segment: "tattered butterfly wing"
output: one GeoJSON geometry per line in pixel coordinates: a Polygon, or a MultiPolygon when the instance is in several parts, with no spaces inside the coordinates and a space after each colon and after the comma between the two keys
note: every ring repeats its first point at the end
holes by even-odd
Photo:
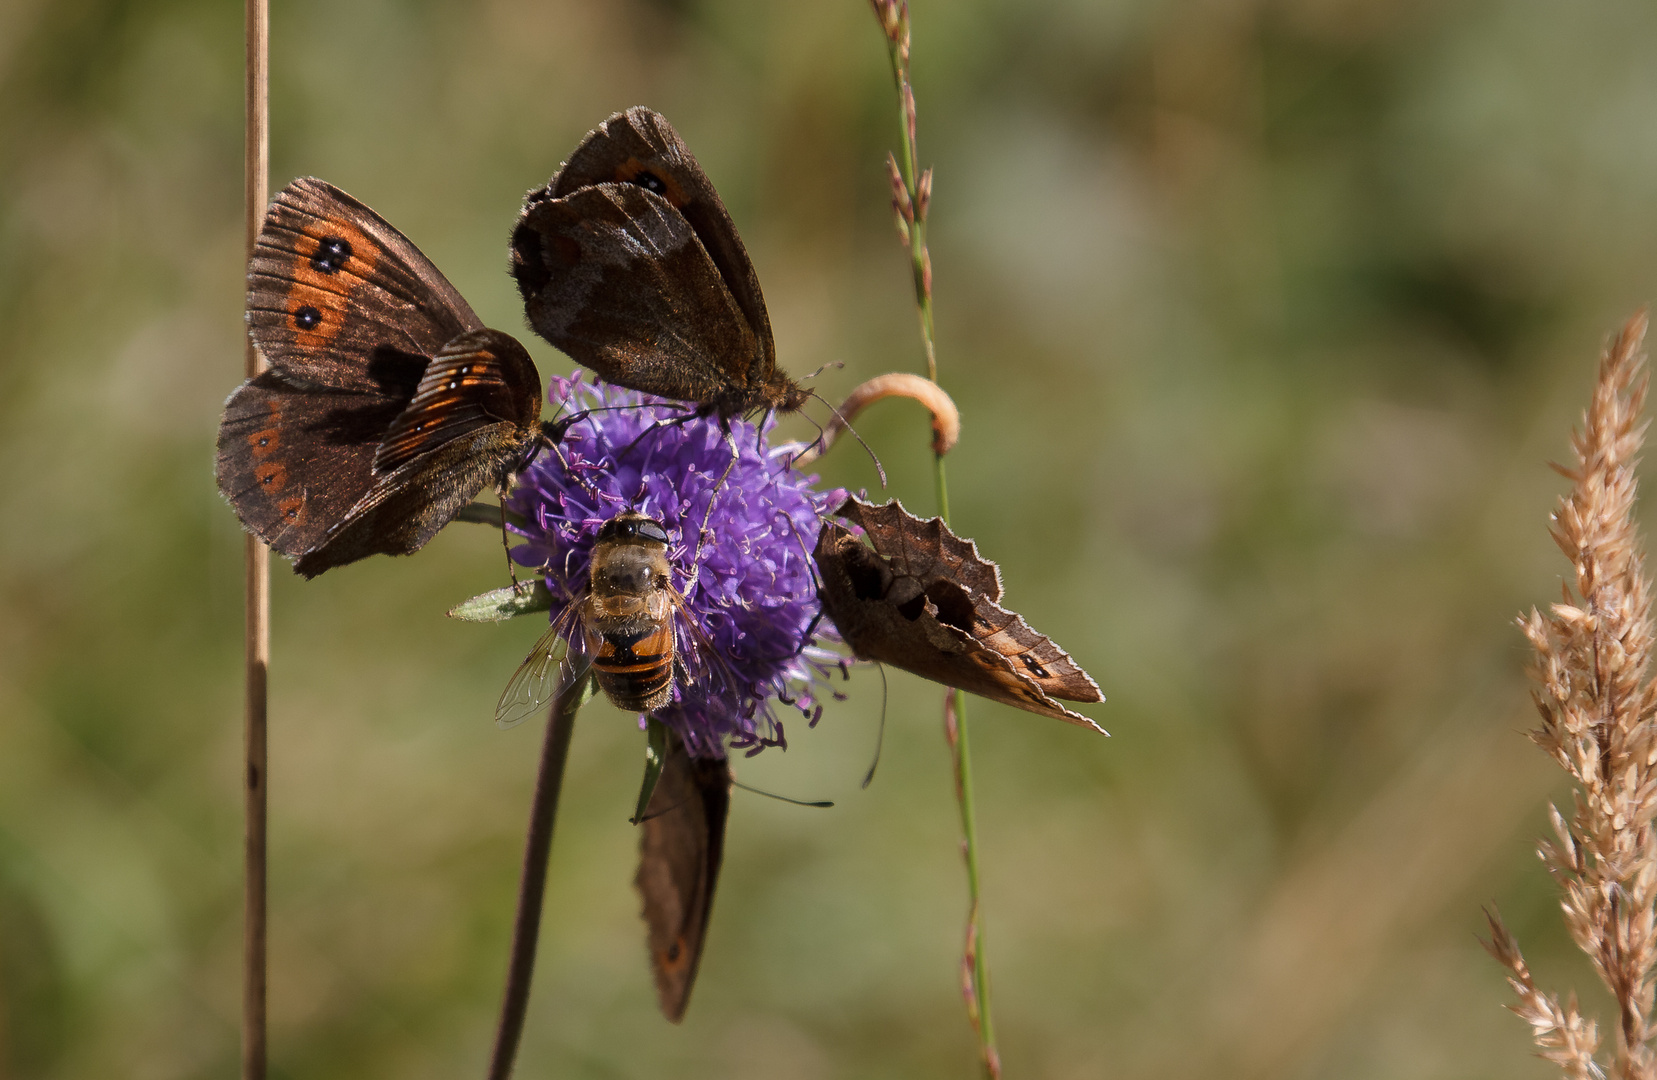
{"type": "Polygon", "coordinates": [[[337,389],[372,389],[372,361],[381,349],[430,356],[461,332],[481,327],[481,321],[449,282],[406,237],[365,205],[324,181],[303,177],[281,190],[269,207],[247,270],[247,316],[251,335],[268,362],[318,384],[337,389]]]}
{"type": "Polygon", "coordinates": [[[218,485],[246,527],[280,554],[295,558],[316,545],[373,485],[372,458],[379,441],[413,394],[426,357],[386,353],[376,367],[377,386],[374,390],[325,392],[276,368],[243,384],[228,399],[219,431],[216,470],[218,485]]]}
{"type": "Polygon", "coordinates": [[[670,731],[661,772],[641,823],[640,864],[635,883],[642,897],[659,1006],[665,1016],[676,1024],[682,1019],[696,978],[721,861],[731,782],[727,761],[691,758],[679,736],[670,731]]]}
{"type": "Polygon", "coordinates": [[[1015,707],[1100,730],[1093,721],[1062,706],[1057,699],[1092,702],[1104,700],[1095,683],[1061,648],[990,597],[1000,595],[999,569],[979,556],[973,543],[955,536],[938,518],[924,522],[904,512],[896,501],[879,508],[851,498],[837,512],[864,527],[872,549],[836,523],[825,524],[814,553],[823,581],[821,596],[824,609],[855,653],[1015,707]]]}
{"type": "Polygon", "coordinates": [[[895,575],[919,581],[938,579],[954,581],[971,594],[998,602],[1003,590],[998,565],[979,556],[974,541],[957,536],[938,518],[922,520],[909,515],[896,499],[880,506],[849,498],[837,512],[863,530],[876,550],[888,560],[895,575]]]}
{"type": "Polygon", "coordinates": [[[544,191],[531,194],[530,200],[563,198],[584,187],[605,183],[629,183],[659,194],[681,213],[700,240],[755,335],[764,369],[760,381],[769,376],[774,356],[772,333],[758,278],[736,228],[716,190],[678,133],[664,117],[643,105],[616,114],[588,134],[544,191]]]}
{"type": "Polygon", "coordinates": [[[1098,685],[1060,647],[1031,628],[1019,615],[999,606],[1003,588],[998,565],[981,557],[974,541],[956,536],[939,517],[922,521],[908,514],[896,499],[880,506],[849,499],[840,512],[865,531],[875,549],[888,557],[895,573],[926,584],[927,597],[939,608],[942,622],[965,629],[981,644],[1012,661],[1021,672],[1050,696],[1080,702],[1103,701],[1098,685]]]}
{"type": "Polygon", "coordinates": [[[496,330],[482,329],[465,333],[446,344],[427,366],[411,402],[390,426],[372,461],[375,474],[388,473],[448,442],[463,439],[495,424],[508,423],[521,430],[526,440],[537,431],[540,408],[540,382],[536,368],[522,345],[509,335],[496,330]]]}
{"type": "Polygon", "coordinates": [[[656,395],[706,403],[716,402],[730,394],[747,395],[749,370],[757,363],[759,344],[694,231],[666,200],[641,187],[625,184],[604,184],[583,188],[566,198],[528,206],[515,239],[514,267],[530,322],[543,337],[607,381],[656,395]],[[519,242],[528,230],[533,246],[519,242]]]}

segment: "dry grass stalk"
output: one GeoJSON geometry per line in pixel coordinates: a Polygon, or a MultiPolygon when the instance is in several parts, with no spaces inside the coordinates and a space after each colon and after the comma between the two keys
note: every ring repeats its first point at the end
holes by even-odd
{"type": "MultiPolygon", "coordinates": [[[[1543,840],[1538,853],[1562,887],[1564,920],[1574,941],[1586,953],[1617,1002],[1616,1045],[1610,1075],[1627,1080],[1657,1079],[1652,1042],[1653,965],[1657,962],[1657,839],[1652,830],[1657,807],[1657,689],[1648,678],[1654,639],[1650,593],[1633,517],[1636,492],[1635,468],[1646,428],[1641,418],[1648,383],[1642,346],[1647,324],[1644,311],[1631,319],[1602,355],[1595,391],[1581,431],[1573,435],[1576,467],[1559,469],[1573,484],[1553,518],[1552,536],[1575,567],[1575,592],[1569,584],[1546,616],[1534,609],[1518,622],[1535,650],[1533,699],[1542,720],[1530,737],[1572,775],[1577,785],[1570,820],[1553,808],[1554,841],[1543,840]]],[[[1492,912],[1490,951],[1507,969],[1521,1002],[1511,1008],[1529,1023],[1542,1054],[1572,1077],[1603,1076],[1593,1057],[1598,1044],[1596,1026],[1578,1015],[1574,997],[1564,1005],[1536,987],[1514,939],[1492,912]]]]}

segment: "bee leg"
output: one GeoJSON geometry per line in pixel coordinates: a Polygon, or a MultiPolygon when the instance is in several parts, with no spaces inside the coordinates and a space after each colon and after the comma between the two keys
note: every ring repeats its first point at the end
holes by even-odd
{"type": "Polygon", "coordinates": [[[684,406],[671,403],[662,403],[657,407],[686,409],[679,415],[667,420],[658,419],[642,431],[614,457],[618,460],[628,454],[642,439],[663,427],[679,427],[693,419],[701,418],[704,414],[699,411],[693,411],[684,406]]]}
{"type": "Polygon", "coordinates": [[[731,453],[731,458],[724,471],[710,492],[709,501],[699,531],[697,548],[693,559],[687,592],[694,586],[699,567],[704,542],[708,534],[708,525],[717,495],[733,470],[739,456],[739,452],[728,426],[724,426],[723,431],[724,440],[731,453]]]}

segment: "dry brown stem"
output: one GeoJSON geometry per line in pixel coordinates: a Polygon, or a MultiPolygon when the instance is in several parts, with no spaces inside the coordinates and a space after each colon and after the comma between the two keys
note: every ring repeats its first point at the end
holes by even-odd
{"type": "MultiPolygon", "coordinates": [[[[1565,924],[1617,1001],[1616,1045],[1610,1075],[1627,1080],[1657,1079],[1652,1043],[1653,964],[1657,962],[1657,842],[1651,821],[1657,813],[1657,689],[1647,677],[1653,645],[1650,593],[1633,517],[1636,489],[1635,467],[1646,427],[1641,417],[1648,382],[1642,344],[1648,322],[1644,311],[1632,318],[1603,354],[1591,404],[1573,441],[1575,468],[1556,467],[1573,485],[1553,516],[1551,536],[1574,565],[1575,581],[1546,615],[1534,609],[1518,623],[1534,649],[1532,697],[1542,720],[1530,738],[1571,774],[1576,784],[1570,816],[1552,809],[1555,839],[1542,841],[1538,854],[1561,885],[1565,924]]],[[[1521,1002],[1514,1010],[1532,1025],[1537,1046],[1572,1078],[1601,1075],[1592,1057],[1598,1041],[1595,1026],[1577,1014],[1574,998],[1564,1006],[1536,988],[1513,938],[1493,913],[1490,951],[1507,969],[1521,1002]]]]}

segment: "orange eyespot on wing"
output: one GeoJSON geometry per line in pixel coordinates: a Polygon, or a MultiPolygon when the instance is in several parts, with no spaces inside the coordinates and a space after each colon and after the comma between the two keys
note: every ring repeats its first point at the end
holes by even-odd
{"type": "Polygon", "coordinates": [[[612,177],[616,182],[636,184],[661,196],[676,208],[683,209],[689,201],[685,188],[672,173],[659,167],[653,168],[635,157],[630,157],[616,168],[612,177]]]}
{"type": "Polygon", "coordinates": [[[267,491],[276,492],[283,490],[287,483],[287,470],[285,465],[279,462],[271,462],[258,466],[254,471],[254,475],[257,480],[267,491]]]}
{"type": "Polygon", "coordinates": [[[363,204],[333,186],[313,178],[301,178],[281,190],[270,205],[248,266],[247,313],[250,333],[268,361],[292,375],[332,389],[377,390],[376,357],[381,351],[430,357],[445,343],[466,330],[481,327],[480,321],[446,279],[407,238],[363,204]]]}
{"type": "Polygon", "coordinates": [[[280,428],[271,427],[249,434],[247,440],[251,452],[256,459],[265,457],[279,450],[282,444],[280,428]]]}
{"type": "Polygon", "coordinates": [[[291,241],[293,254],[288,265],[289,284],[284,304],[297,345],[303,349],[322,349],[335,339],[344,327],[354,293],[371,281],[381,248],[344,216],[338,214],[305,223],[291,241]]]}
{"type": "Polygon", "coordinates": [[[221,423],[217,472],[220,486],[246,528],[295,561],[295,570],[306,576],[377,553],[408,554],[419,549],[486,484],[502,485],[542,443],[539,377],[525,350],[508,335],[486,330],[454,288],[409,240],[362,203],[324,181],[304,177],[288,185],[272,200],[248,264],[246,311],[250,335],[272,368],[231,395],[221,423]]]}

